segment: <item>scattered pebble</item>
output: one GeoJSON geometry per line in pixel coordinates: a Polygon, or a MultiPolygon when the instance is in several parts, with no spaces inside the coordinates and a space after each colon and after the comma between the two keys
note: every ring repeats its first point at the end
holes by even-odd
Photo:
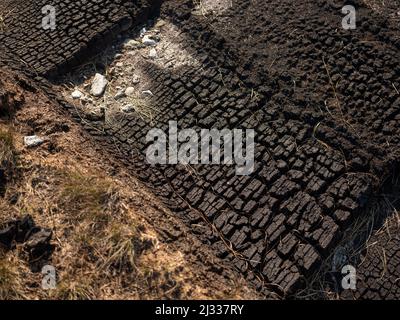
{"type": "Polygon", "coordinates": [[[149,98],[154,96],[153,92],[149,90],[142,91],[143,87],[140,85],[144,80],[138,72],[141,72],[133,62],[139,58],[150,59],[160,59],[162,49],[157,47],[161,40],[160,32],[165,22],[160,21],[155,29],[148,30],[144,27],[141,31],[140,38],[130,39],[121,36],[122,46],[117,46],[116,49],[123,50],[118,53],[112,51],[110,57],[114,59],[114,63],[108,69],[107,74],[96,73],[93,77],[87,79],[81,86],[76,88],[74,92],[69,93],[73,99],[79,99],[83,107],[82,110],[85,118],[96,121],[101,121],[105,119],[107,111],[97,105],[100,103],[107,103],[107,109],[114,110],[115,107],[124,113],[129,113],[134,112],[136,107],[133,101],[129,101],[128,97],[135,97],[139,95],[143,98],[149,98]],[[113,84],[113,90],[107,90],[107,86],[111,84],[111,80],[113,84]],[[103,100],[97,98],[106,97],[108,98],[103,100]]]}
{"type": "Polygon", "coordinates": [[[156,46],[157,44],[157,42],[148,35],[145,35],[142,40],[142,43],[147,46],[156,46]]]}
{"type": "Polygon", "coordinates": [[[146,96],[151,97],[155,95],[149,90],[145,90],[147,91],[143,91],[142,94],[144,96],[146,96]]]}
{"type": "Polygon", "coordinates": [[[128,87],[125,91],[125,95],[129,97],[129,96],[133,96],[134,95],[136,90],[134,90],[136,89],[132,87],[128,87]]]}
{"type": "Polygon", "coordinates": [[[74,90],[76,91],[73,91],[71,95],[73,99],[81,99],[83,94],[82,93],[82,92],[78,90],[74,90]]]}
{"type": "Polygon", "coordinates": [[[134,75],[132,79],[132,84],[135,85],[140,83],[140,79],[139,76],[135,75],[134,75]]]}
{"type": "Polygon", "coordinates": [[[149,57],[152,59],[156,59],[158,58],[158,54],[155,48],[154,48],[152,49],[151,49],[149,53],[149,57]]]}
{"type": "Polygon", "coordinates": [[[98,73],[97,73],[94,78],[92,82],[91,90],[91,94],[96,97],[101,97],[104,93],[108,83],[107,79],[102,75],[98,73]]]}
{"type": "Polygon", "coordinates": [[[41,138],[35,135],[33,136],[25,136],[24,138],[24,142],[25,146],[30,147],[35,147],[40,145],[44,143],[44,140],[41,138]]]}

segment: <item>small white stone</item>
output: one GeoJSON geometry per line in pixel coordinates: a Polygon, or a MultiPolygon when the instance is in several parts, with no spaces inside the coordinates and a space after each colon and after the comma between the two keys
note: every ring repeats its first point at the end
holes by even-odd
{"type": "Polygon", "coordinates": [[[142,95],[145,96],[151,97],[155,95],[149,90],[145,90],[147,91],[142,91],[142,95]]]}
{"type": "Polygon", "coordinates": [[[157,45],[157,42],[148,35],[145,35],[142,40],[142,43],[147,46],[153,46],[157,45]]]}
{"type": "Polygon", "coordinates": [[[128,87],[125,91],[125,95],[129,97],[129,96],[133,96],[134,95],[136,90],[135,89],[134,87],[128,87]]]}
{"type": "Polygon", "coordinates": [[[134,84],[135,85],[140,83],[140,79],[139,76],[135,75],[134,75],[132,79],[132,84],[134,84]]]}
{"type": "Polygon", "coordinates": [[[74,99],[81,99],[83,94],[82,93],[81,91],[77,90],[76,90],[72,92],[71,97],[74,99]]]}
{"type": "Polygon", "coordinates": [[[151,49],[149,53],[149,57],[152,59],[156,59],[158,58],[158,54],[156,49],[154,48],[152,49],[151,49]]]}
{"type": "Polygon", "coordinates": [[[92,82],[91,90],[91,94],[96,97],[101,97],[104,93],[108,83],[107,79],[102,75],[98,73],[97,73],[94,78],[92,82]]]}
{"type": "Polygon", "coordinates": [[[147,31],[147,30],[145,27],[141,29],[140,33],[140,37],[143,37],[147,31]]]}
{"type": "Polygon", "coordinates": [[[35,147],[40,145],[44,143],[44,140],[41,138],[35,135],[33,136],[25,136],[24,138],[24,142],[25,146],[30,147],[35,147]]]}

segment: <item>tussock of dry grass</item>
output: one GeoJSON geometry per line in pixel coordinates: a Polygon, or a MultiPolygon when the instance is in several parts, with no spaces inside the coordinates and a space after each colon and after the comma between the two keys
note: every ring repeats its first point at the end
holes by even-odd
{"type": "Polygon", "coordinates": [[[143,121],[147,121],[153,124],[154,117],[155,117],[158,111],[156,108],[155,108],[147,101],[138,97],[133,97],[129,99],[135,111],[143,121]]]}
{"type": "Polygon", "coordinates": [[[7,299],[13,296],[14,288],[15,284],[14,283],[17,279],[16,275],[13,271],[8,263],[3,259],[1,260],[0,261],[0,299],[3,300],[7,299]]]}
{"type": "Polygon", "coordinates": [[[106,180],[93,176],[86,176],[77,172],[66,172],[61,182],[61,193],[59,199],[59,204],[65,211],[69,213],[69,217],[73,219],[84,220],[90,221],[90,223],[105,223],[111,218],[107,211],[113,206],[115,193],[110,182],[106,180]]]}
{"type": "Polygon", "coordinates": [[[20,299],[24,297],[23,292],[22,286],[22,282],[18,275],[18,266],[19,262],[14,255],[6,256],[3,251],[0,254],[0,300],[20,299]]]}
{"type": "Polygon", "coordinates": [[[16,164],[17,157],[16,154],[14,143],[14,139],[13,135],[10,131],[0,130],[0,170],[5,170],[3,171],[8,172],[12,171],[16,164]]]}
{"type": "Polygon", "coordinates": [[[14,144],[14,138],[12,132],[9,130],[2,130],[0,127],[0,195],[4,194],[5,190],[5,186],[8,181],[11,180],[12,176],[14,173],[17,161],[17,157],[16,150],[14,144]]]}

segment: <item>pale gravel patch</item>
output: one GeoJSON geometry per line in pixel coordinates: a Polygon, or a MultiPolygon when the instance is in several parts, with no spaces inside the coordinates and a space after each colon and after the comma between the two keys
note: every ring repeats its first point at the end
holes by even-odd
{"type": "Polygon", "coordinates": [[[158,54],[158,58],[153,61],[158,67],[175,71],[182,68],[194,68],[198,69],[201,68],[201,63],[192,55],[186,50],[184,45],[185,39],[178,27],[169,22],[166,21],[163,26],[161,32],[161,40],[156,49],[158,54]]]}
{"type": "Polygon", "coordinates": [[[85,114],[92,113],[104,108],[105,123],[112,126],[115,121],[119,121],[119,116],[135,115],[145,121],[151,123],[157,113],[157,104],[152,95],[147,95],[143,93],[151,91],[156,84],[148,75],[148,64],[154,64],[159,68],[174,73],[179,74],[190,68],[201,69],[202,65],[186,48],[185,42],[186,38],[177,26],[168,21],[160,20],[152,27],[148,29],[144,35],[122,39],[125,44],[120,49],[116,48],[107,50],[103,56],[94,60],[81,68],[65,82],[70,83],[71,87],[64,88],[64,97],[72,103],[85,114]],[[93,72],[93,66],[97,62],[103,62],[108,66],[105,75],[108,81],[108,85],[102,97],[94,97],[90,91],[90,86],[95,76],[93,72]],[[158,38],[157,44],[153,46],[142,45],[142,40],[147,37],[158,38]],[[82,99],[71,100],[71,94],[74,90],[82,92],[82,99]],[[130,94],[125,94],[128,87],[130,94]]]}
{"type": "Polygon", "coordinates": [[[195,0],[196,5],[194,13],[195,14],[200,15],[198,14],[205,15],[216,15],[216,16],[224,14],[227,10],[233,6],[233,0],[195,0]]]}

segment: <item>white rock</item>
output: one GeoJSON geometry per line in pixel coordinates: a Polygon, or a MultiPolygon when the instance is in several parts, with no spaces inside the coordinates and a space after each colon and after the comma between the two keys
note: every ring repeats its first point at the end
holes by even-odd
{"type": "Polygon", "coordinates": [[[125,91],[125,95],[128,96],[132,96],[134,95],[136,90],[135,89],[134,87],[128,87],[125,91]]]}
{"type": "Polygon", "coordinates": [[[142,43],[147,46],[153,46],[157,45],[157,42],[148,35],[145,35],[142,40],[142,43]]]}
{"type": "Polygon", "coordinates": [[[125,113],[129,113],[134,111],[134,106],[130,104],[126,105],[121,107],[121,111],[125,113]]]}
{"type": "Polygon", "coordinates": [[[92,82],[91,90],[91,94],[96,97],[101,97],[104,93],[108,83],[107,79],[102,75],[98,73],[97,73],[94,78],[92,82]]]}
{"type": "Polygon", "coordinates": [[[141,29],[140,33],[140,37],[143,37],[147,31],[147,30],[145,27],[141,29]]]}
{"type": "Polygon", "coordinates": [[[151,97],[155,95],[149,90],[145,90],[147,91],[142,91],[142,95],[145,96],[151,97]]]}
{"type": "Polygon", "coordinates": [[[140,83],[140,79],[139,76],[135,75],[134,75],[132,79],[132,84],[134,84],[135,85],[140,83]]]}
{"type": "Polygon", "coordinates": [[[83,94],[78,90],[76,90],[72,92],[71,97],[74,99],[81,99],[83,94]]]}
{"type": "Polygon", "coordinates": [[[24,142],[25,146],[30,147],[35,147],[40,145],[44,143],[44,140],[41,138],[35,135],[33,136],[25,136],[24,138],[24,142]]]}
{"type": "Polygon", "coordinates": [[[154,48],[152,49],[151,49],[149,53],[149,57],[152,59],[156,59],[158,58],[158,54],[156,49],[154,48]]]}

